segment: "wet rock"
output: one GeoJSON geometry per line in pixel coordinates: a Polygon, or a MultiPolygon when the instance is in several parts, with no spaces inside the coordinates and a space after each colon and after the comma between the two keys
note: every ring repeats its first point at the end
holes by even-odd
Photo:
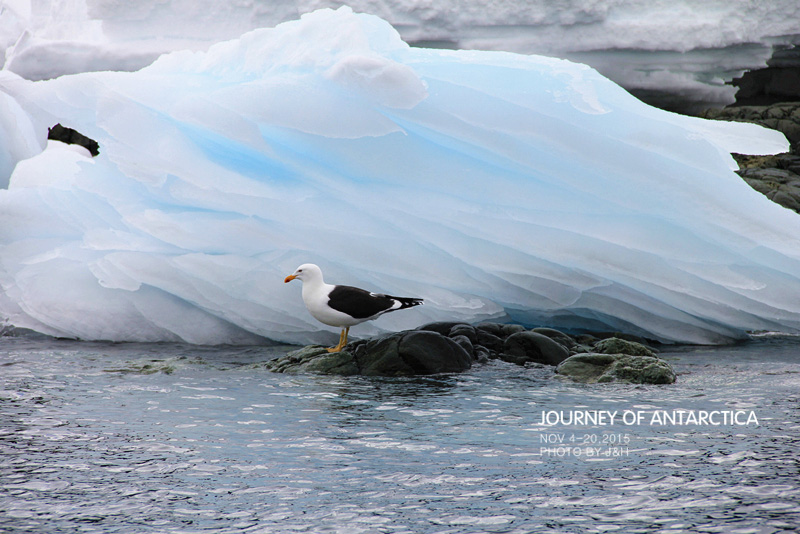
{"type": "Polygon", "coordinates": [[[489,361],[492,356],[490,352],[483,346],[475,346],[474,348],[473,357],[474,361],[480,363],[485,363],[489,361]]]}
{"type": "Polygon", "coordinates": [[[544,335],[552,339],[566,348],[571,351],[578,347],[578,340],[560,331],[550,328],[535,328],[531,331],[533,332],[544,335]]]}
{"type": "Polygon", "coordinates": [[[341,375],[347,376],[361,374],[352,352],[344,351],[337,353],[329,353],[326,348],[313,344],[291,352],[284,356],[266,363],[266,367],[274,372],[291,374],[306,373],[311,373],[341,375]]]}
{"type": "Polygon", "coordinates": [[[511,335],[518,333],[524,332],[528,329],[521,325],[511,324],[508,325],[501,325],[500,333],[501,331],[500,337],[505,338],[511,335]]]}
{"type": "MultiPolygon", "coordinates": [[[[504,341],[502,337],[496,335],[485,329],[479,327],[476,330],[476,343],[488,350],[490,354],[494,355],[502,353],[504,341]]],[[[498,334],[502,335],[498,329],[498,334]]]]}
{"type": "Polygon", "coordinates": [[[452,335],[448,337],[451,339],[464,349],[470,356],[474,361],[474,346],[470,338],[465,335],[458,335],[452,336],[452,335]]]}
{"type": "Polygon", "coordinates": [[[466,336],[470,341],[474,345],[477,341],[477,336],[476,329],[472,326],[467,324],[459,323],[452,327],[448,334],[448,337],[454,338],[458,336],[466,336]]]}
{"type": "MultiPolygon", "coordinates": [[[[545,365],[556,366],[568,360],[571,354],[593,353],[593,358],[609,362],[623,355],[634,357],[655,357],[655,352],[642,343],[617,337],[602,339],[584,334],[577,338],[554,329],[540,328],[529,330],[522,326],[493,323],[483,323],[475,326],[462,323],[436,322],[415,329],[352,342],[342,352],[331,354],[322,346],[310,346],[297,350],[266,364],[274,372],[293,373],[305,372],[342,375],[403,376],[461,372],[469,369],[473,362],[483,363],[493,359],[499,359],[525,367],[545,365]],[[615,357],[602,360],[608,353],[615,357]]],[[[643,364],[623,359],[600,381],[621,380],[628,370],[643,364]]],[[[598,371],[593,367],[587,367],[600,376],[604,371],[598,371]]]]}
{"type": "Polygon", "coordinates": [[[652,356],[642,356],[622,354],[610,354],[589,353],[572,355],[556,367],[556,372],[579,382],[590,383],[597,383],[620,382],[636,384],[673,384],[676,379],[676,374],[670,365],[662,359],[652,356]]]}
{"type": "Polygon", "coordinates": [[[570,356],[569,350],[549,337],[542,334],[530,331],[521,331],[513,334],[506,338],[500,359],[521,365],[531,362],[552,365],[557,365],[570,356]]]}
{"type": "Polygon", "coordinates": [[[477,330],[485,332],[493,335],[497,337],[502,337],[502,329],[503,325],[499,323],[480,323],[475,326],[477,330]]]}
{"type": "Polygon", "coordinates": [[[452,329],[459,326],[469,326],[465,324],[457,322],[433,322],[435,323],[430,323],[417,328],[416,330],[429,331],[435,332],[445,336],[449,335],[452,329]]]}
{"type": "Polygon", "coordinates": [[[343,351],[336,353],[328,353],[324,347],[311,346],[300,349],[268,363],[267,367],[272,371],[284,373],[313,373],[343,375],[388,376],[406,376],[461,372],[469,369],[472,363],[472,356],[457,342],[433,331],[411,330],[354,342],[347,345],[343,351]]]}
{"type": "Polygon", "coordinates": [[[401,333],[398,337],[398,355],[411,369],[413,374],[428,374],[460,372],[469,369],[472,364],[472,356],[461,346],[450,338],[433,333],[412,331],[407,333],[401,333]]]}
{"type": "Polygon", "coordinates": [[[591,334],[584,334],[586,333],[575,336],[575,339],[578,344],[593,346],[599,339],[599,338],[591,334]]]}
{"type": "Polygon", "coordinates": [[[621,354],[637,356],[656,356],[655,352],[651,349],[643,344],[638,342],[630,341],[614,337],[599,341],[594,344],[594,351],[598,353],[607,354],[621,354]]]}

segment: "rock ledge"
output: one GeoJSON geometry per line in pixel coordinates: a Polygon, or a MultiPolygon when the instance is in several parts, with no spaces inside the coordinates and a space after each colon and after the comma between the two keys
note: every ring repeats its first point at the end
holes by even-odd
{"type": "Polygon", "coordinates": [[[409,376],[464,372],[474,364],[497,359],[523,366],[556,366],[556,373],[581,382],[617,382],[666,384],[675,382],[675,373],[667,362],[658,358],[655,350],[645,345],[643,341],[626,340],[611,334],[595,336],[584,335],[576,337],[548,328],[527,329],[519,325],[490,323],[474,324],[440,322],[426,325],[414,330],[393,333],[349,343],[342,352],[329,354],[324,346],[306,346],[265,364],[268,369],[281,373],[313,373],[337,375],[392,376],[409,376]]]}

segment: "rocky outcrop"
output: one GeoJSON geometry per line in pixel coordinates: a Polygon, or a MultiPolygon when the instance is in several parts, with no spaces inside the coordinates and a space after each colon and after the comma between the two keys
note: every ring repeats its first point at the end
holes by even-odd
{"type": "Polygon", "coordinates": [[[789,154],[782,154],[775,156],[767,156],[759,158],[740,158],[739,162],[741,167],[738,172],[748,184],[774,202],[794,211],[800,213],[800,156],[789,154]]]}
{"type": "Polygon", "coordinates": [[[734,154],[740,168],[737,172],[752,187],[777,204],[800,213],[800,102],[789,102],[763,106],[738,106],[721,109],[708,110],[701,116],[711,119],[751,122],[780,131],[786,136],[791,145],[790,153],[768,156],[751,156],[734,154]]]}
{"type": "Polygon", "coordinates": [[[462,372],[472,367],[473,357],[462,345],[452,339],[432,331],[411,330],[354,342],[347,345],[344,351],[330,354],[325,347],[309,346],[292,352],[281,358],[268,362],[267,367],[275,372],[290,373],[298,373],[305,372],[340,375],[389,376],[407,376],[462,372]]]}
{"type": "Polygon", "coordinates": [[[566,376],[578,382],[591,383],[622,382],[638,384],[670,384],[675,382],[676,378],[675,372],[667,362],[654,356],[642,356],[619,354],[588,353],[575,355],[565,360],[557,367],[556,372],[561,375],[566,376]]]}
{"type": "Polygon", "coordinates": [[[642,343],[631,341],[616,337],[613,337],[601,340],[593,345],[594,352],[605,354],[622,354],[634,356],[643,356],[656,357],[656,352],[642,343]]]}
{"type": "Polygon", "coordinates": [[[670,384],[675,382],[676,374],[667,362],[657,357],[656,353],[644,344],[613,337],[596,342],[593,348],[595,352],[574,355],[561,362],[556,369],[557,373],[579,382],[590,383],[621,382],[639,384],[670,384]]]}
{"type": "Polygon", "coordinates": [[[736,104],[740,106],[748,105],[763,106],[781,102],[800,101],[800,47],[795,46],[787,47],[778,46],[773,48],[773,55],[767,62],[767,67],[748,71],[738,78],[734,78],[730,83],[738,88],[736,95],[736,104]]]}
{"type": "Polygon", "coordinates": [[[499,356],[502,360],[522,365],[530,362],[553,365],[557,365],[569,357],[569,349],[547,336],[533,331],[523,331],[511,335],[505,339],[502,352],[499,356]]]}
{"type": "Polygon", "coordinates": [[[415,329],[352,342],[342,352],[330,353],[324,347],[310,346],[299,349],[266,364],[270,370],[283,373],[313,373],[343,375],[389,376],[408,376],[464,372],[474,364],[496,359],[524,366],[557,366],[560,374],[582,381],[606,382],[611,381],[626,381],[636,383],[674,383],[674,371],[670,382],[664,378],[671,370],[668,364],[657,357],[655,351],[642,343],[611,336],[601,339],[584,335],[577,338],[556,330],[544,328],[529,330],[522,326],[491,323],[472,325],[461,323],[438,322],[415,329]]]}

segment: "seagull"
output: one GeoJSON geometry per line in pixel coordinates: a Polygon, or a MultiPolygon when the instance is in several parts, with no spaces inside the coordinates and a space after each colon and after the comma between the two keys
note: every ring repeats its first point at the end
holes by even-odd
{"type": "Polygon", "coordinates": [[[303,264],[297,268],[295,272],[284,279],[285,284],[297,278],[303,283],[302,298],[308,310],[313,317],[324,324],[342,328],[338,345],[327,349],[329,353],[340,352],[346,344],[350,327],[378,317],[385,313],[396,310],[408,308],[423,304],[423,299],[393,296],[375,293],[351,286],[325,284],[321,270],[316,264],[303,264]]]}

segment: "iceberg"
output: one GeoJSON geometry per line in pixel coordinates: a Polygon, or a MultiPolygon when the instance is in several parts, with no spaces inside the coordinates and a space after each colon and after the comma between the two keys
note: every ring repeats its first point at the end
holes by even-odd
{"type": "Polygon", "coordinates": [[[58,336],[123,341],[183,341],[191,343],[332,342],[338,333],[315,322],[304,309],[298,288],[283,284],[284,277],[306,261],[322,265],[328,281],[423,298],[425,305],[359,326],[352,334],[364,336],[440,320],[475,321],[498,318],[565,329],[622,331],[668,342],[725,343],[754,330],[798,331],[800,316],[800,218],[751,189],[735,174],[731,151],[773,153],[789,148],[782,134],[747,124],[714,122],[673,114],[645,105],[589,67],[564,60],[502,52],[411,48],[385,20],[344,8],[319,10],[269,29],[259,29],[201,51],[173,51],[137,72],[91,72],[32,82],[7,71],[0,73],[0,134],[13,139],[13,124],[24,123],[25,141],[5,159],[19,158],[0,201],[0,316],[11,324],[58,336]],[[94,158],[55,141],[43,142],[48,127],[59,122],[100,142],[100,155],[94,158]]]}

